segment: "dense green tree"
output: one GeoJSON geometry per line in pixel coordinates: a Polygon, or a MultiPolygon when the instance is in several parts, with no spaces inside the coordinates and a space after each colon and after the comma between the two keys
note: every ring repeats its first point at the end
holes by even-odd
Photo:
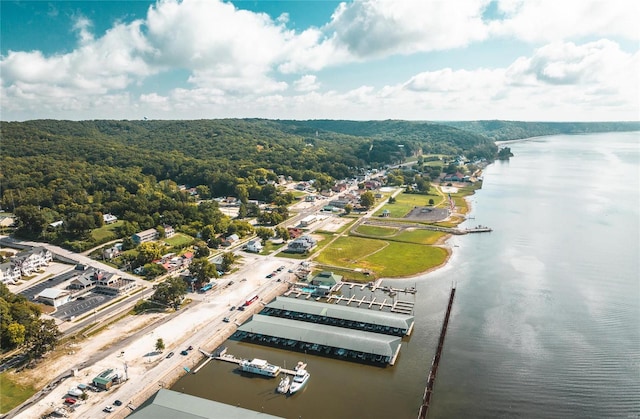
{"type": "Polygon", "coordinates": [[[155,348],[155,350],[159,352],[163,352],[165,349],[165,344],[162,338],[158,338],[156,341],[155,348]]]}
{"type": "Polygon", "coordinates": [[[218,276],[215,264],[213,264],[206,258],[193,259],[194,260],[189,267],[189,270],[191,274],[196,280],[198,286],[202,286],[202,285],[210,282],[211,278],[217,278],[218,276]]]}
{"type": "Polygon", "coordinates": [[[185,281],[180,278],[170,278],[165,281],[157,285],[156,290],[150,299],[168,307],[172,307],[178,310],[187,291],[187,287],[185,281]]]}
{"type": "Polygon", "coordinates": [[[371,191],[367,191],[360,195],[360,203],[364,208],[369,209],[375,204],[375,199],[374,195],[371,191]]]}
{"type": "Polygon", "coordinates": [[[144,265],[144,275],[145,279],[150,280],[154,279],[166,273],[167,272],[166,268],[162,265],[157,263],[148,263],[144,265]]]}
{"type": "Polygon", "coordinates": [[[344,208],[345,214],[348,215],[352,212],[353,208],[353,205],[349,204],[346,204],[344,208]]]}
{"type": "Polygon", "coordinates": [[[274,230],[270,228],[262,227],[257,227],[255,230],[256,235],[261,239],[266,241],[267,240],[274,236],[274,230]]]}
{"type": "Polygon", "coordinates": [[[223,255],[222,267],[223,271],[227,272],[230,271],[233,264],[236,260],[236,255],[232,252],[225,252],[223,255]]]}
{"type": "Polygon", "coordinates": [[[202,240],[199,240],[194,243],[195,254],[194,255],[195,258],[201,258],[208,257],[210,254],[210,250],[206,242],[202,240]]]}
{"type": "Polygon", "coordinates": [[[144,265],[149,263],[160,258],[164,254],[165,247],[159,243],[155,242],[144,242],[137,246],[138,255],[136,260],[139,265],[144,265]]]}
{"type": "Polygon", "coordinates": [[[36,359],[55,348],[61,335],[55,322],[55,320],[51,319],[41,320],[43,319],[37,319],[29,324],[26,329],[26,339],[25,344],[28,348],[27,353],[31,359],[36,359]]]}

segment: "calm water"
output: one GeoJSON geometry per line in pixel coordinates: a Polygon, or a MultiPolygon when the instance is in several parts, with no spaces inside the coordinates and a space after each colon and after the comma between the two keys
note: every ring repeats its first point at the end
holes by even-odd
{"type": "Polygon", "coordinates": [[[289,418],[416,418],[451,284],[455,280],[458,288],[429,418],[499,417],[640,417],[640,211],[640,136],[636,133],[577,136],[556,136],[509,144],[516,156],[508,162],[499,162],[486,169],[483,189],[472,198],[473,211],[468,225],[484,224],[493,227],[493,233],[453,237],[454,256],[446,268],[423,278],[401,282],[402,286],[417,284],[416,327],[411,338],[404,341],[397,366],[382,369],[245,344],[229,343],[229,351],[239,357],[261,357],[290,367],[304,357],[312,376],[305,391],[290,398],[275,394],[276,380],[240,376],[229,363],[211,362],[196,375],[187,375],[174,386],[174,390],[289,418]]]}

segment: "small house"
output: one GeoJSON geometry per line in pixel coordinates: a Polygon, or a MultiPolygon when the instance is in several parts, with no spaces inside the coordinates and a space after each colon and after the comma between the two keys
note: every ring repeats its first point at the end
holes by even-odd
{"type": "Polygon", "coordinates": [[[261,241],[258,239],[254,239],[256,240],[252,240],[247,243],[247,251],[257,253],[261,252],[263,248],[261,241]]]}

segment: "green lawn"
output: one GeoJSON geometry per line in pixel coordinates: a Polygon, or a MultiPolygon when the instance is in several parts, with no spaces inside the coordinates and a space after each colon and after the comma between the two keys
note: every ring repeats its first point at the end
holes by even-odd
{"type": "Polygon", "coordinates": [[[101,227],[97,229],[92,230],[91,234],[94,240],[98,243],[103,243],[117,238],[115,231],[116,228],[124,224],[125,221],[119,220],[114,223],[110,224],[106,224],[101,227]]]}
{"type": "Polygon", "coordinates": [[[285,245],[285,243],[275,244],[268,240],[266,240],[263,248],[260,254],[263,255],[269,255],[269,254],[285,245]]]}
{"type": "Polygon", "coordinates": [[[434,201],[438,202],[438,196],[400,193],[396,197],[396,202],[392,204],[387,203],[382,207],[380,211],[375,214],[375,216],[380,216],[384,210],[388,210],[390,213],[390,217],[400,218],[406,216],[415,206],[427,206],[430,199],[434,199],[434,201]]]}
{"type": "Polygon", "coordinates": [[[8,372],[4,372],[0,374],[0,413],[6,413],[28,399],[36,393],[36,388],[21,386],[12,381],[8,372]]]}
{"type": "Polygon", "coordinates": [[[191,244],[194,240],[192,237],[182,233],[177,233],[172,237],[167,239],[163,239],[163,241],[173,247],[181,247],[186,246],[191,244]]]}
{"type": "Polygon", "coordinates": [[[362,234],[370,236],[381,237],[387,237],[392,236],[398,232],[398,228],[389,227],[385,227],[366,225],[362,225],[362,224],[357,227],[356,232],[362,234]]]}
{"type": "Polygon", "coordinates": [[[356,237],[340,237],[320,253],[315,259],[318,263],[354,268],[362,267],[357,260],[364,258],[368,255],[385,247],[387,243],[381,240],[356,237]]]}
{"type": "Polygon", "coordinates": [[[415,275],[442,264],[445,262],[448,255],[448,251],[440,247],[428,246],[406,243],[391,242],[385,249],[364,259],[364,263],[368,269],[376,272],[378,276],[389,277],[399,277],[415,275]]]}
{"type": "Polygon", "coordinates": [[[393,240],[396,241],[412,243],[426,245],[431,245],[437,242],[438,240],[446,235],[445,233],[435,231],[419,229],[413,230],[405,230],[393,237],[393,240]]]}
{"type": "MultiPolygon", "coordinates": [[[[344,267],[349,270],[358,268],[374,272],[376,277],[398,277],[415,275],[442,264],[447,259],[448,251],[442,248],[413,243],[407,243],[355,237],[341,237],[325,249],[316,257],[315,261],[322,264],[344,267]]],[[[428,234],[411,233],[406,236],[407,239],[428,241],[435,240],[435,236],[428,234]]]]}

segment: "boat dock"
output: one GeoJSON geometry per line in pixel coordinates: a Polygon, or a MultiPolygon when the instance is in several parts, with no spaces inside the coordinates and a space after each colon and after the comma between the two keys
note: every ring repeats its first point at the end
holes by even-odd
{"type": "MultiPolygon", "coordinates": [[[[220,354],[220,355],[210,358],[231,363],[238,365],[240,365],[243,360],[242,358],[238,358],[233,355],[227,353],[225,348],[220,354]]],[[[287,369],[280,366],[280,372],[289,375],[296,375],[296,370],[287,369]]],[[[306,367],[306,363],[298,362],[298,366],[306,367]]]]}
{"type": "Polygon", "coordinates": [[[213,355],[212,354],[207,352],[200,348],[199,347],[199,351],[206,357],[204,361],[196,368],[193,370],[192,371],[193,374],[195,374],[202,368],[207,364],[213,359],[213,355]]]}

